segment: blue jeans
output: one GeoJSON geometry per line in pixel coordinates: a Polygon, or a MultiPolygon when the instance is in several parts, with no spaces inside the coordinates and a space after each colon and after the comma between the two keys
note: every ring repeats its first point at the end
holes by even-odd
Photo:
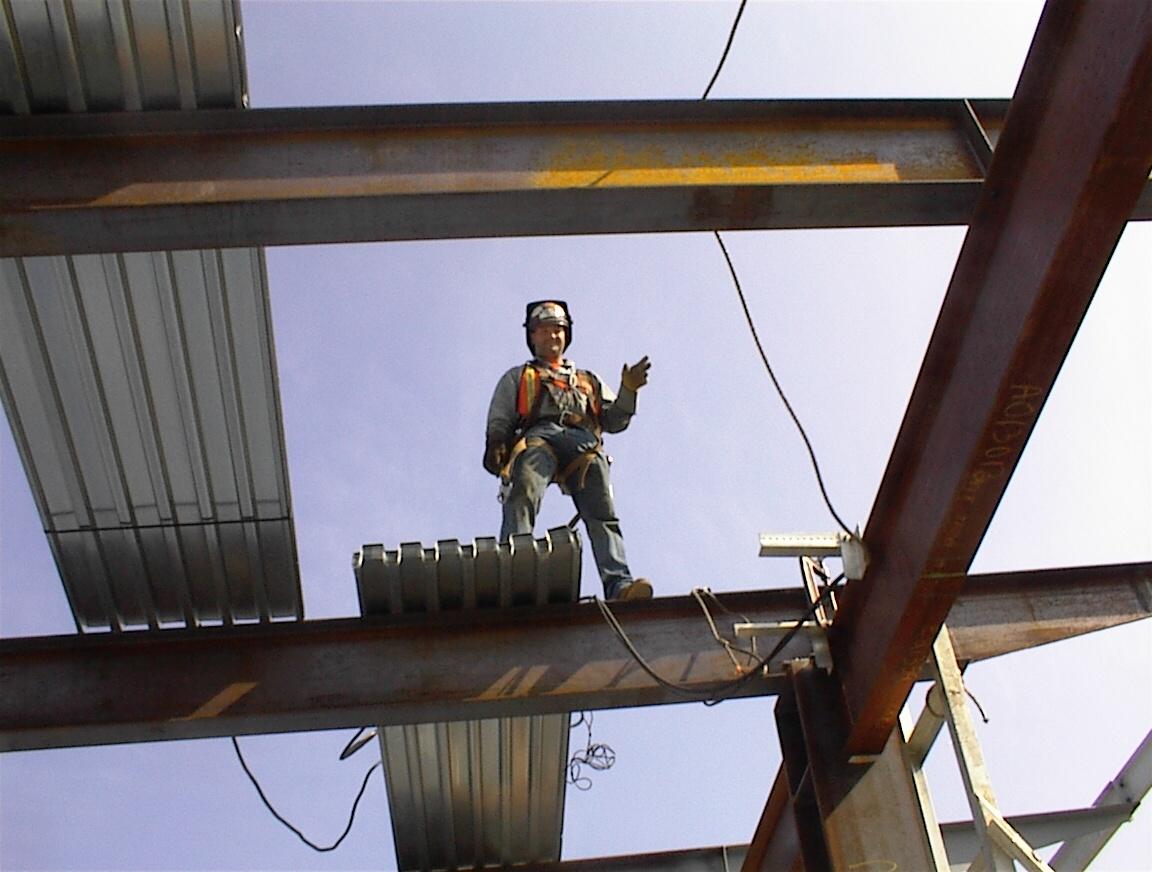
{"type": "MultiPolygon", "coordinates": [[[[575,458],[596,446],[598,441],[593,434],[580,428],[564,427],[551,422],[539,424],[529,430],[526,436],[544,439],[552,450],[542,446],[530,447],[521,453],[513,466],[511,486],[504,500],[500,541],[507,541],[513,534],[532,533],[544,493],[557,471],[565,469],[575,458]]],[[[579,473],[573,474],[566,483],[589,537],[606,598],[612,597],[619,585],[632,581],[626,558],[623,539],[612,496],[609,478],[609,464],[604,454],[598,451],[581,483],[579,473]]]]}

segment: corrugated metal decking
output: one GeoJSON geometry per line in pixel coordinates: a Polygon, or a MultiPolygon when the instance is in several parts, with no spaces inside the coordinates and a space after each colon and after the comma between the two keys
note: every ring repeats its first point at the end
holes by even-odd
{"type": "MultiPolygon", "coordinates": [[[[560,855],[569,731],[568,714],[381,728],[380,737],[398,865],[404,870],[476,868],[558,860],[560,855]]],[[[530,535],[514,536],[510,545],[487,537],[467,546],[450,539],[428,549],[417,543],[403,544],[396,551],[370,544],[355,555],[354,566],[364,615],[492,608],[575,601],[579,594],[581,555],[579,535],[564,526],[535,541],[530,535]]]]}
{"type": "MultiPolygon", "coordinates": [[[[263,255],[259,248],[0,260],[0,392],[79,630],[115,630],[300,618],[302,609],[263,255]]],[[[238,12],[232,0],[0,2],[0,114],[242,107],[247,102],[238,12]]]]}
{"type": "Polygon", "coordinates": [[[232,0],[0,0],[0,112],[16,114],[171,109],[233,108],[247,104],[239,12],[232,0]]]}

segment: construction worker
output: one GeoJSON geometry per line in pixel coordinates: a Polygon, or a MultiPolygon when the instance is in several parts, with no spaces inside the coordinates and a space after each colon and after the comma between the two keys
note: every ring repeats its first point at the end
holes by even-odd
{"type": "Polygon", "coordinates": [[[545,489],[554,480],[572,497],[590,538],[606,600],[651,599],[653,586],[645,579],[631,577],[609,481],[609,462],[602,445],[601,433],[624,431],[636,410],[636,392],[647,383],[650,364],[646,356],[633,366],[624,365],[617,395],[594,373],[579,369],[562,355],[572,341],[572,321],[565,300],[546,300],[529,303],[526,309],[526,341],[534,357],[526,363],[509,369],[497,383],[488,412],[484,469],[502,478],[503,521],[500,537],[505,542],[514,534],[531,533],[545,489]]]}

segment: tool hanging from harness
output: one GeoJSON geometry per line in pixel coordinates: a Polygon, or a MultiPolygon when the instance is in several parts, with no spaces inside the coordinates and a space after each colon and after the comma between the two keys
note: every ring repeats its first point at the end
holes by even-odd
{"type": "Polygon", "coordinates": [[[500,475],[505,487],[510,486],[513,466],[519,455],[528,448],[541,447],[556,456],[553,447],[542,437],[524,437],[526,433],[541,420],[553,420],[562,426],[580,427],[595,436],[595,444],[558,471],[553,479],[567,495],[571,493],[569,482],[575,474],[575,486],[578,490],[584,486],[588,470],[599,452],[601,445],[599,417],[601,409],[599,391],[592,376],[584,370],[575,370],[567,378],[531,360],[521,370],[517,393],[517,436],[500,475]],[[561,407],[558,414],[544,418],[540,415],[544,399],[550,392],[557,407],[571,406],[574,399],[581,411],[561,407]]]}

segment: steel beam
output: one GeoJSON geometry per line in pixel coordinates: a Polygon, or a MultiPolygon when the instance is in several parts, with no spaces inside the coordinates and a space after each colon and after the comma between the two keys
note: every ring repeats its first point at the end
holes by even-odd
{"type": "MultiPolygon", "coordinates": [[[[0,118],[0,255],[13,256],[411,239],[739,229],[965,224],[970,219],[984,178],[984,160],[1008,110],[1008,101],[923,100],[787,101],[778,100],[482,104],[15,116],[0,118]]],[[[1152,195],[1142,211],[1134,217],[1152,217],[1152,195]]]]}
{"type": "MultiPolygon", "coordinates": [[[[725,846],[555,862],[532,866],[533,872],[671,872],[732,872],[742,860],[741,872],[789,872],[803,872],[804,866],[772,862],[775,855],[764,857],[756,853],[756,840],[750,845],[725,846]]],[[[1134,808],[1130,803],[1096,808],[1007,817],[1007,822],[1033,845],[1045,846],[1077,836],[1115,827],[1130,817],[1134,808]]],[[[954,860],[952,868],[959,869],[975,855],[978,843],[972,820],[942,824],[941,829],[949,857],[954,860]]],[[[864,868],[887,869],[891,865],[881,864],[864,868]]]]}
{"type": "Polygon", "coordinates": [[[743,863],[747,846],[724,846],[574,860],[545,863],[534,863],[529,866],[532,872],[732,872],[743,863]]]}
{"type": "Polygon", "coordinates": [[[1122,768],[1097,797],[1091,810],[1105,816],[1111,811],[1115,814],[1107,823],[1090,832],[1076,834],[1075,837],[1066,837],[1060,850],[1053,856],[1050,864],[1056,872],[1084,872],[1123,823],[1127,821],[1152,789],[1152,732],[1149,732],[1122,768]]]}
{"type": "Polygon", "coordinates": [[[959,596],[946,618],[957,656],[962,664],[983,660],[1143,619],[1152,616],[1152,562],[972,575],[966,578],[959,596]]]}
{"type": "Polygon", "coordinates": [[[1142,0],[1097,3],[1051,0],[1044,10],[984,186],[865,531],[871,563],[865,580],[847,586],[832,633],[833,650],[853,724],[848,753],[878,753],[893,730],[901,707],[961,587],[965,575],[1052,386],[1125,223],[1146,184],[1152,160],[1152,6],[1142,0]]]}
{"type": "MultiPolygon", "coordinates": [[[[0,750],[158,740],[549,713],[676,702],[685,699],[659,687],[637,668],[591,604],[500,611],[484,617],[450,612],[377,621],[355,619],[280,623],[269,626],[0,640],[0,750]]],[[[971,577],[950,618],[958,658],[965,663],[1152,615],[1152,563],[971,577]]],[[[625,630],[661,674],[704,689],[713,681],[732,678],[732,663],[712,638],[696,600],[680,596],[618,608],[625,630]]],[[[754,621],[779,622],[797,619],[809,605],[804,588],[720,595],[726,607],[754,621]]],[[[767,695],[779,691],[778,677],[746,685],[738,695],[767,695]]],[[[780,656],[804,656],[812,650],[807,641],[797,641],[780,656]]]]}
{"type": "MultiPolygon", "coordinates": [[[[489,614],[454,612],[387,619],[348,619],[243,627],[20,639],[0,642],[0,750],[10,750],[263,733],[505,717],[679,702],[693,699],[659,686],[638,667],[592,603],[498,610],[489,614]]],[[[691,596],[615,605],[614,612],[637,648],[659,674],[705,696],[715,682],[734,679],[733,661],[712,636],[698,604],[691,596]]],[[[800,589],[722,596],[724,605],[755,620],[793,620],[805,611],[804,592],[800,589]]],[[[756,678],[734,691],[732,697],[774,694],[779,679],[756,678]]],[[[812,647],[802,634],[781,652],[781,658],[811,655],[812,647]]]]}

